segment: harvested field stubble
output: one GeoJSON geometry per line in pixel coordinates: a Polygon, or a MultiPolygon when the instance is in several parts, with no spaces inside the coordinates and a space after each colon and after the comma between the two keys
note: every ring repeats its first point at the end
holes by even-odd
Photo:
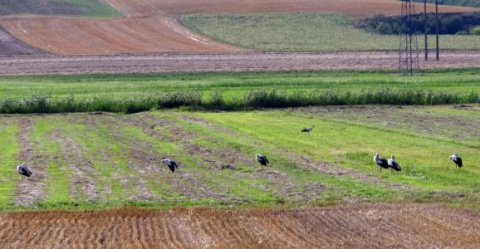
{"type": "Polygon", "coordinates": [[[210,248],[370,248],[476,248],[480,245],[480,215],[473,211],[461,209],[452,209],[439,205],[403,204],[399,205],[379,204],[362,204],[323,208],[304,208],[288,210],[242,209],[225,210],[204,208],[177,208],[165,210],[149,210],[129,208],[100,211],[78,211],[74,212],[58,211],[13,213],[0,215],[0,242],[3,248],[18,248],[29,247],[56,248],[68,247],[73,248],[210,248]]]}

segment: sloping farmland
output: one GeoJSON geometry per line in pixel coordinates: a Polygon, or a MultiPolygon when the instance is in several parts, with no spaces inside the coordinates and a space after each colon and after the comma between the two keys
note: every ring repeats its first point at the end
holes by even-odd
{"type": "Polygon", "coordinates": [[[21,40],[33,46],[55,54],[68,55],[91,55],[156,53],[177,52],[181,53],[196,52],[202,53],[211,52],[244,52],[248,50],[221,44],[199,35],[183,27],[173,18],[154,16],[152,17],[108,18],[51,17],[7,17],[0,20],[3,26],[21,40]]]}
{"type": "MultiPolygon", "coordinates": [[[[400,13],[400,6],[398,1],[390,0],[348,0],[326,1],[304,0],[259,1],[205,0],[200,1],[190,0],[168,1],[148,0],[137,1],[119,0],[106,0],[126,17],[122,18],[91,18],[56,16],[7,16],[0,18],[0,26],[12,35],[33,47],[56,54],[65,55],[102,55],[125,54],[160,53],[203,53],[250,52],[251,50],[221,44],[191,31],[185,28],[176,21],[178,17],[185,14],[198,13],[240,13],[319,11],[332,11],[344,13],[356,17],[371,16],[378,13],[395,14],[400,13]]],[[[440,11],[472,11],[472,8],[449,7],[442,7],[440,11]]]]}
{"type": "MultiPolygon", "coordinates": [[[[209,14],[218,14],[269,13],[289,13],[306,11],[335,12],[346,14],[353,17],[360,18],[368,17],[380,13],[387,15],[399,15],[401,8],[400,1],[392,0],[325,0],[321,1],[315,0],[244,0],[240,1],[236,0],[146,0],[139,1],[118,0],[105,0],[115,8],[127,16],[148,15],[158,15],[179,16],[187,14],[196,14],[200,13],[209,14]]],[[[440,6],[439,11],[444,12],[466,12],[475,11],[476,9],[472,8],[449,6],[440,6]]],[[[428,11],[434,11],[434,5],[428,4],[428,11]]],[[[417,10],[423,9],[423,4],[416,4],[417,10]]]]}
{"type": "Polygon", "coordinates": [[[4,0],[0,2],[0,15],[18,15],[22,14],[43,15],[65,15],[88,16],[118,16],[118,12],[104,1],[102,0],[26,0],[4,0]]]}
{"type": "Polygon", "coordinates": [[[42,50],[36,49],[27,45],[11,36],[7,33],[0,29],[0,56],[26,55],[42,54],[46,54],[42,50]]]}

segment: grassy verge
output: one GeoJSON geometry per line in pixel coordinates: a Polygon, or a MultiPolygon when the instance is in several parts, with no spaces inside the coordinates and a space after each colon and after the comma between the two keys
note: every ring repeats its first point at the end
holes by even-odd
{"type": "Polygon", "coordinates": [[[401,77],[390,72],[354,72],[348,71],[253,73],[213,73],[167,74],[114,75],[107,77],[103,75],[64,76],[42,76],[0,77],[0,113],[48,113],[105,111],[131,113],[154,109],[175,108],[239,110],[268,107],[293,107],[323,105],[386,104],[423,105],[479,103],[480,89],[477,83],[480,77],[472,70],[464,69],[425,72],[413,77],[401,77]]]}
{"type": "Polygon", "coordinates": [[[9,205],[13,202],[15,194],[15,185],[19,178],[15,168],[15,165],[19,164],[20,162],[17,157],[18,153],[20,149],[18,142],[15,138],[20,129],[13,119],[2,119],[0,129],[0,147],[2,148],[0,151],[0,163],[1,161],[0,170],[0,204],[1,202],[0,208],[4,208],[4,205],[9,205]]]}
{"type": "MultiPolygon", "coordinates": [[[[354,28],[355,20],[344,15],[332,13],[317,13],[303,12],[305,13],[281,14],[253,14],[231,15],[191,15],[182,17],[182,23],[191,29],[220,41],[238,46],[266,51],[363,51],[398,50],[399,41],[397,35],[380,35],[366,32],[360,29],[354,28]]],[[[475,36],[453,35],[444,35],[440,37],[443,49],[467,49],[472,50],[480,48],[480,44],[475,36]]],[[[429,47],[434,48],[434,37],[429,37],[429,47]]]]}
{"type": "Polygon", "coordinates": [[[33,143],[37,145],[35,149],[38,153],[38,157],[41,158],[37,163],[45,166],[45,172],[48,176],[49,179],[46,186],[46,201],[53,202],[71,202],[73,199],[71,193],[70,183],[69,180],[72,173],[66,164],[62,157],[56,156],[60,154],[60,145],[58,141],[52,138],[57,127],[61,127],[66,124],[58,123],[48,118],[40,118],[37,119],[31,135],[33,143]]]}

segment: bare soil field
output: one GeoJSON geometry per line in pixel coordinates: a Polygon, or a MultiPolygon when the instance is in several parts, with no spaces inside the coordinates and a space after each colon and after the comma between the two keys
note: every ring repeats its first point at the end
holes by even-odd
{"type": "MultiPolygon", "coordinates": [[[[235,1],[211,0],[195,1],[191,0],[171,1],[146,0],[142,1],[108,0],[110,4],[124,14],[125,18],[77,18],[58,16],[8,16],[0,17],[0,27],[16,38],[35,48],[55,54],[64,55],[102,55],[152,53],[207,53],[230,52],[249,52],[246,50],[221,44],[194,33],[180,25],[177,20],[181,15],[195,13],[247,13],[272,12],[325,11],[335,11],[358,17],[371,16],[378,13],[395,14],[400,13],[400,2],[392,0],[366,0],[316,1],[312,0],[252,1],[235,1]]],[[[473,8],[451,7],[442,6],[439,11],[473,11],[473,8]]]]}
{"type": "Polygon", "coordinates": [[[0,214],[0,242],[3,248],[174,248],[478,248],[480,244],[480,214],[471,210],[447,208],[441,205],[401,204],[362,204],[320,208],[302,208],[286,210],[242,209],[177,208],[162,210],[151,210],[127,208],[105,211],[75,211],[27,212],[0,214]]]}
{"type": "Polygon", "coordinates": [[[201,53],[213,52],[217,53],[224,52],[239,52],[248,50],[221,44],[199,35],[183,27],[173,18],[153,16],[155,17],[106,18],[96,18],[62,17],[58,18],[46,17],[6,17],[1,20],[2,25],[19,39],[29,44],[33,47],[37,47],[54,54],[67,55],[81,55],[90,54],[94,55],[125,54],[162,53],[173,52],[182,53],[195,51],[201,53]]]}
{"type": "MultiPolygon", "coordinates": [[[[66,56],[62,57],[54,56],[46,56],[0,57],[0,75],[60,74],[122,73],[178,72],[227,72],[250,71],[277,71],[300,70],[330,70],[337,69],[370,70],[382,69],[387,70],[396,70],[398,66],[398,52],[340,52],[338,53],[244,53],[222,54],[166,54],[144,55],[88,56],[66,56]]],[[[439,61],[435,60],[434,53],[430,53],[430,58],[427,62],[420,58],[420,69],[461,68],[476,67],[480,66],[480,57],[476,51],[468,51],[446,52],[441,51],[439,61]]]]}
{"type": "Polygon", "coordinates": [[[17,56],[34,55],[38,55],[47,54],[47,53],[39,49],[34,48],[14,38],[0,29],[0,57],[5,56],[17,56]]]}

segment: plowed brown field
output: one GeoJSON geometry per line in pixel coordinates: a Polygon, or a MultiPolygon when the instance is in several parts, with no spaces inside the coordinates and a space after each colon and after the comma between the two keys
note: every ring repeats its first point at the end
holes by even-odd
{"type": "MultiPolygon", "coordinates": [[[[271,12],[326,11],[333,11],[340,12],[357,17],[371,16],[377,13],[398,14],[400,10],[400,2],[393,0],[345,0],[327,1],[305,0],[265,0],[261,1],[205,0],[200,1],[190,0],[170,1],[148,0],[108,0],[108,2],[126,16],[125,18],[98,18],[44,17],[28,16],[6,17],[0,18],[0,25],[15,37],[32,46],[55,54],[68,55],[98,55],[152,53],[164,53],[168,52],[183,53],[249,52],[246,50],[221,44],[187,30],[176,21],[179,15],[194,13],[238,13],[271,12]]],[[[472,8],[450,7],[441,7],[440,11],[472,11],[472,8]]]]}
{"type": "Polygon", "coordinates": [[[110,54],[129,53],[133,54],[146,53],[187,52],[238,52],[247,50],[221,44],[199,35],[181,26],[174,18],[162,17],[136,17],[107,19],[109,18],[77,18],[59,17],[55,18],[47,17],[9,17],[1,19],[2,25],[19,39],[31,45],[55,54],[71,55],[88,54],[110,54]]]}
{"type": "MultiPolygon", "coordinates": [[[[324,70],[347,69],[368,70],[387,69],[394,70],[398,68],[398,52],[351,52],[349,53],[248,53],[226,54],[179,54],[147,55],[87,56],[73,57],[24,57],[20,58],[0,57],[0,75],[54,74],[129,73],[170,72],[212,72],[221,71],[225,72],[246,71],[277,71],[300,70],[324,70]]],[[[469,51],[447,52],[441,51],[440,60],[436,61],[432,52],[428,61],[420,60],[420,67],[424,69],[478,67],[480,64],[480,56],[475,52],[469,51]]]]}
{"type": "Polygon", "coordinates": [[[480,248],[480,214],[469,210],[447,208],[441,205],[403,204],[399,205],[377,204],[352,205],[328,208],[305,208],[285,210],[244,209],[226,210],[199,208],[177,208],[166,210],[123,209],[104,211],[85,211],[69,212],[63,211],[13,213],[0,215],[0,243],[3,248],[383,248],[480,248]]]}

